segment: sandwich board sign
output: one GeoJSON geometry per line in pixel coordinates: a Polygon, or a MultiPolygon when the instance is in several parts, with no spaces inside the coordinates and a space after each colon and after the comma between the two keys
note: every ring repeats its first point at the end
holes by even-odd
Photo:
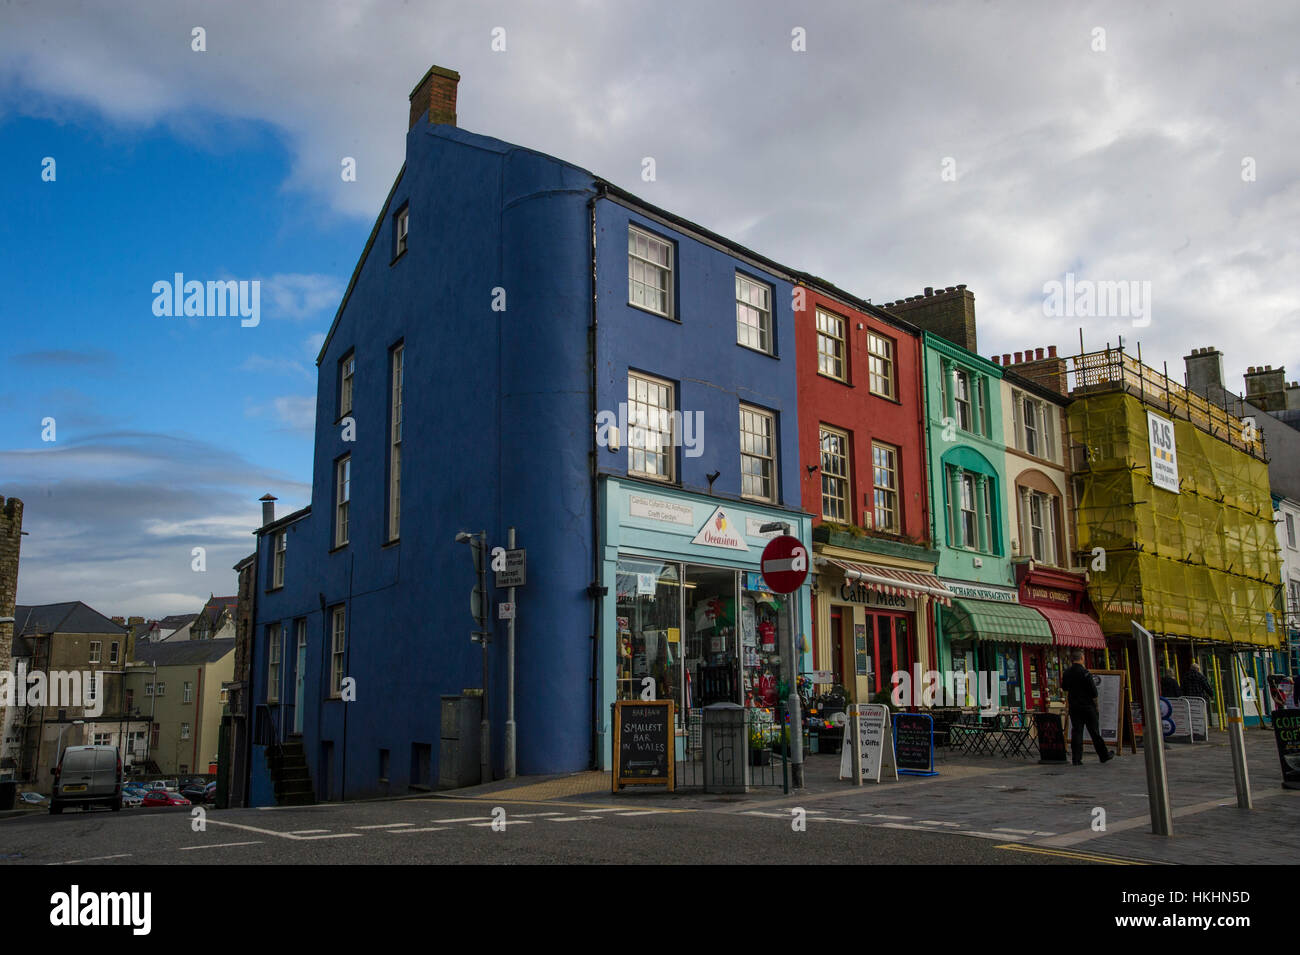
{"type": "MultiPolygon", "coordinates": [[[[880,783],[882,768],[892,772],[893,778],[898,780],[898,772],[890,723],[890,709],[882,704],[865,704],[859,706],[858,726],[862,779],[880,783]]],[[[846,726],[841,754],[840,779],[853,779],[852,726],[846,726]]]]}
{"type": "Polygon", "coordinates": [[[893,730],[895,755],[899,773],[904,775],[933,776],[939,775],[934,769],[934,748],[933,717],[928,714],[900,713],[893,718],[893,730]]]}
{"type": "Polygon", "coordinates": [[[1208,742],[1208,708],[1205,699],[1198,697],[1185,697],[1190,711],[1190,728],[1191,742],[1208,742]]]}
{"type": "Polygon", "coordinates": [[[1165,738],[1171,742],[1192,742],[1192,724],[1191,707],[1187,698],[1182,697],[1162,698],[1170,705],[1170,718],[1174,729],[1165,738]]]}

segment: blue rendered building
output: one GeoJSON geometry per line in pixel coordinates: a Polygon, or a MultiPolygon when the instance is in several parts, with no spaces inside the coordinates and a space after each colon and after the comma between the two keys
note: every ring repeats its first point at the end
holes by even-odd
{"type": "MultiPolygon", "coordinates": [[[[259,528],[248,675],[252,703],[250,803],[263,806],[277,800],[268,746],[299,739],[318,799],[360,798],[438,784],[442,695],[482,686],[482,650],[471,638],[472,556],[456,534],[486,530],[488,547],[503,546],[512,525],[527,553],[527,584],[517,590],[516,699],[518,773],[557,773],[609,766],[610,702],[640,694],[648,675],[663,698],[691,708],[724,699],[761,706],[772,701],[793,668],[779,653],[783,640],[803,657],[810,625],[808,586],[786,598],[766,593],[758,573],[767,522],[785,522],[807,544],[811,528],[800,499],[791,275],[772,262],[650,206],[573,165],[455,127],[456,73],[434,67],[413,92],[406,161],[380,213],[319,356],[312,505],[259,528]]],[[[507,626],[492,611],[488,694],[494,775],[503,772],[507,626]]]]}

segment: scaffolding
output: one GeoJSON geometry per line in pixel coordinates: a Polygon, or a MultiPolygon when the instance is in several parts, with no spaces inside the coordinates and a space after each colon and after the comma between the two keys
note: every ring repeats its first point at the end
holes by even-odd
{"type": "Polygon", "coordinates": [[[1248,419],[1240,419],[1115,348],[1074,357],[1072,402],[1067,413],[1075,451],[1075,511],[1080,561],[1091,567],[1089,590],[1104,633],[1125,635],[1134,619],[1153,633],[1262,648],[1281,646],[1281,625],[1273,614],[1280,573],[1263,436],[1248,419]],[[1180,491],[1176,494],[1152,484],[1147,410],[1157,412],[1173,421],[1180,491]]]}

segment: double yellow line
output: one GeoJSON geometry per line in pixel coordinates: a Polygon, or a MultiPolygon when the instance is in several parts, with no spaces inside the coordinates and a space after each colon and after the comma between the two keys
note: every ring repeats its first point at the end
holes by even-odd
{"type": "Polygon", "coordinates": [[[1158,864],[1143,861],[1063,849],[1051,848],[1012,843],[995,846],[998,849],[1046,855],[1066,858],[1083,861],[1116,865],[1143,865],[1158,864]]]}

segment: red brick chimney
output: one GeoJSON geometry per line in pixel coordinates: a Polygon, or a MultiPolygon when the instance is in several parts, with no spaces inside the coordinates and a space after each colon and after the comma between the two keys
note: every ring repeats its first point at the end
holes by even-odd
{"type": "Polygon", "coordinates": [[[455,126],[457,89],[460,76],[459,72],[433,65],[410,94],[410,121],[408,130],[414,127],[421,118],[427,115],[428,122],[455,126]]]}

